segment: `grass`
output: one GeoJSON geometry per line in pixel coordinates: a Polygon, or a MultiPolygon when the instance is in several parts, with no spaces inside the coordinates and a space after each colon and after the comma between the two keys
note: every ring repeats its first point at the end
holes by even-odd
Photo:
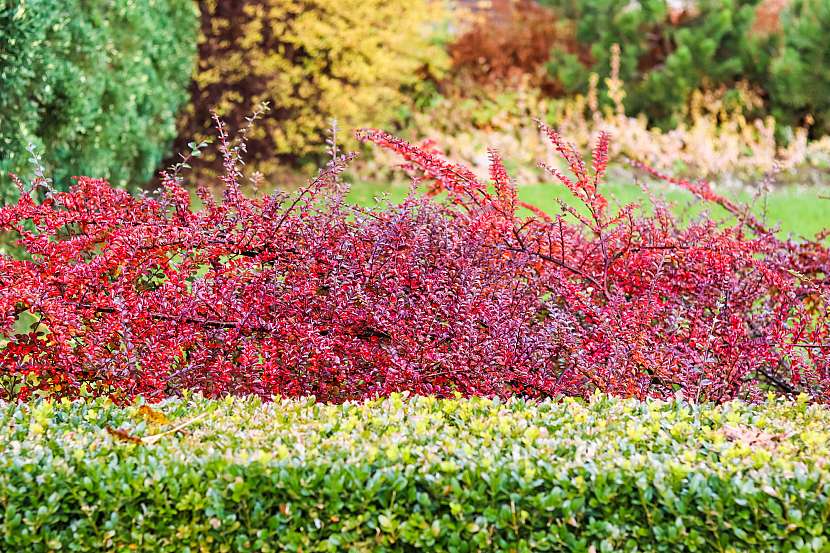
{"type": "MultiPolygon", "coordinates": [[[[830,227],[830,191],[830,187],[808,187],[786,186],[773,189],[767,196],[755,197],[749,189],[733,190],[721,190],[722,194],[743,204],[750,205],[754,213],[772,227],[779,226],[781,236],[792,236],[797,239],[814,238],[818,232],[830,227]]],[[[727,222],[732,220],[723,209],[717,206],[703,204],[686,191],[663,183],[651,183],[650,188],[654,194],[672,204],[680,217],[685,220],[707,213],[714,218],[727,222]]],[[[538,184],[519,186],[520,198],[552,214],[559,213],[558,199],[578,207],[569,191],[559,184],[538,184]]],[[[403,199],[407,193],[407,185],[358,181],[353,184],[348,200],[361,205],[371,204],[375,198],[385,197],[394,202],[403,199]]],[[[621,205],[634,202],[648,208],[650,200],[636,184],[619,179],[604,186],[602,191],[611,202],[621,205]]]]}

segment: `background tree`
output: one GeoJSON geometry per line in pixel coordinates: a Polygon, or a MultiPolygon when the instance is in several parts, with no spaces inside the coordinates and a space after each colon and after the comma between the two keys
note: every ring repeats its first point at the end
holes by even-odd
{"type": "MultiPolygon", "coordinates": [[[[248,142],[248,162],[266,174],[273,172],[280,161],[291,161],[322,152],[330,119],[336,117],[344,129],[389,123],[406,99],[405,92],[416,93],[423,85],[424,77],[444,69],[447,58],[444,49],[431,38],[440,6],[430,0],[312,0],[304,3],[287,0],[201,0],[201,33],[198,70],[193,83],[191,108],[180,124],[181,147],[198,135],[212,135],[211,110],[215,109],[233,131],[246,125],[245,119],[261,102],[269,102],[273,112],[255,129],[248,142]]],[[[218,161],[212,157],[203,161],[203,167],[218,161]]]]}
{"type": "Polygon", "coordinates": [[[810,114],[814,119],[813,132],[817,135],[830,134],[830,33],[830,3],[822,0],[796,0],[783,12],[781,26],[783,33],[780,50],[771,65],[770,93],[775,116],[786,121],[800,121],[810,114]]]}
{"type": "Polygon", "coordinates": [[[27,176],[32,172],[27,149],[31,143],[42,156],[47,175],[63,188],[72,175],[91,175],[108,178],[115,186],[139,185],[149,180],[175,137],[176,114],[187,98],[187,87],[195,59],[198,19],[192,0],[116,0],[105,2],[87,0],[0,0],[0,174],[0,200],[14,194],[7,172],[15,172],[27,176]]]}
{"type": "Polygon", "coordinates": [[[643,0],[635,3],[624,0],[541,0],[565,17],[576,20],[576,40],[589,48],[593,61],[586,63],[571,53],[553,48],[550,70],[561,81],[568,92],[586,92],[590,74],[596,72],[603,78],[611,74],[611,49],[614,44],[621,45],[620,76],[626,84],[626,111],[630,114],[645,113],[653,123],[668,128],[677,123],[676,117],[687,103],[693,91],[699,88],[733,84],[740,80],[764,84],[771,56],[772,40],[770,35],[752,32],[759,0],[701,0],[683,9],[673,8],[667,0],[643,0]]]}

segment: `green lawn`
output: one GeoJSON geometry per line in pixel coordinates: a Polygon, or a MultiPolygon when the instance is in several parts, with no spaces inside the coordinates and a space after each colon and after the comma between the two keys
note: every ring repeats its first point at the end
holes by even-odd
{"type": "MultiPolygon", "coordinates": [[[[792,235],[796,237],[814,237],[821,229],[830,228],[830,200],[824,198],[830,197],[830,187],[803,187],[788,186],[775,189],[765,197],[754,198],[749,190],[727,190],[722,192],[725,196],[753,205],[753,211],[760,217],[765,218],[770,226],[779,225],[782,235],[792,235]]],[[[661,183],[652,183],[651,188],[657,196],[666,199],[675,206],[675,211],[685,219],[707,212],[717,219],[726,219],[726,212],[717,206],[704,205],[697,201],[690,193],[675,187],[661,183]]],[[[557,213],[559,209],[557,198],[575,205],[569,191],[559,184],[520,185],[520,198],[551,213],[557,213]]],[[[377,197],[386,197],[391,201],[398,201],[406,196],[407,185],[364,182],[354,182],[349,197],[350,201],[364,205],[370,204],[377,197]]],[[[636,201],[647,208],[649,200],[636,184],[618,183],[606,184],[602,190],[612,203],[623,204],[636,201]]]]}

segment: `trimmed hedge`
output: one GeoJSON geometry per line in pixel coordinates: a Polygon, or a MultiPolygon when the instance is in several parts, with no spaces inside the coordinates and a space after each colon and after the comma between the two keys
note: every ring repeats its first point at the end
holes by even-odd
{"type": "Polygon", "coordinates": [[[0,404],[0,510],[0,551],[379,551],[425,549],[437,551],[829,551],[830,480],[827,466],[830,410],[805,401],[754,406],[735,402],[718,406],[612,400],[598,395],[588,404],[575,400],[535,403],[479,399],[451,400],[396,395],[364,404],[329,405],[306,401],[208,400],[196,398],[168,401],[152,409],[138,404],[121,408],[103,400],[0,404]]]}

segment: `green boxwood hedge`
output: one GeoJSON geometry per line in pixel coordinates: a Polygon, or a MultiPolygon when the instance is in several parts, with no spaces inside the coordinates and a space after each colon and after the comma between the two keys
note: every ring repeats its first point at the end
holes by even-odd
{"type": "Polygon", "coordinates": [[[830,551],[830,470],[830,410],[801,401],[752,406],[736,402],[720,406],[616,400],[598,396],[588,403],[572,400],[533,403],[479,399],[447,400],[397,396],[364,404],[326,405],[309,401],[206,400],[194,397],[168,401],[151,409],[139,404],[121,408],[104,401],[0,405],[0,551],[383,551],[423,549],[437,551],[830,551]]]}

